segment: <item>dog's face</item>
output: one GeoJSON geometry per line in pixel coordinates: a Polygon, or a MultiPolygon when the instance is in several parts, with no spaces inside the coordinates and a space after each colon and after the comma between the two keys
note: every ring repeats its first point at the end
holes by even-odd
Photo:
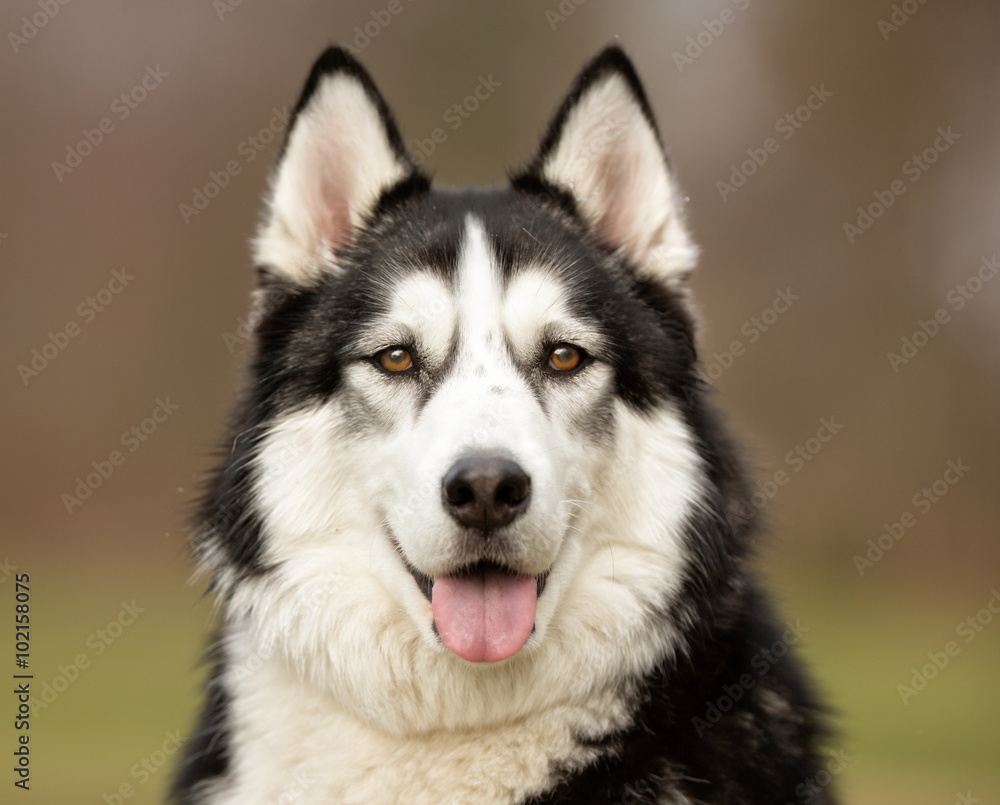
{"type": "Polygon", "coordinates": [[[557,114],[535,161],[504,190],[436,191],[410,162],[383,100],[364,71],[341,51],[330,50],[316,64],[293,116],[256,249],[260,274],[257,347],[240,451],[235,453],[214,501],[237,511],[202,547],[248,634],[279,650],[297,672],[344,694],[367,718],[419,727],[416,711],[474,671],[482,698],[463,718],[488,717],[491,665],[508,684],[517,674],[543,684],[524,700],[592,688],[598,678],[647,667],[669,645],[671,630],[651,625],[672,604],[686,572],[685,526],[704,498],[705,471],[684,409],[696,386],[692,327],[683,284],[694,260],[649,106],[626,58],[617,50],[606,51],[585,70],[557,114]],[[420,686],[421,707],[408,700],[404,688],[420,686]],[[572,683],[557,679],[581,662],[572,683]]]}

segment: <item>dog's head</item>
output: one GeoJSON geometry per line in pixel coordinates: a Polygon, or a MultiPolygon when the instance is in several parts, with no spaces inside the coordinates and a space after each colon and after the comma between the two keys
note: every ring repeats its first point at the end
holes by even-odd
{"type": "MultiPolygon", "coordinates": [[[[419,688],[423,703],[453,693],[463,673],[476,681],[482,702],[466,712],[471,719],[491,712],[489,679],[524,678],[524,708],[648,668],[670,650],[676,634],[669,617],[700,548],[690,544],[693,517],[711,507],[710,474],[699,440],[698,379],[685,282],[695,257],[650,106],[626,56],[612,47],[588,64],[555,116],[535,159],[502,190],[438,191],[412,162],[384,101],[366,72],[346,52],[331,48],[315,65],[292,117],[255,248],[259,275],[255,354],[233,451],[208,498],[211,524],[199,546],[231,603],[231,617],[275,646],[295,669],[358,702],[378,686],[416,723],[402,688],[419,688]]],[[[369,718],[387,706],[361,705],[369,718]]]]}

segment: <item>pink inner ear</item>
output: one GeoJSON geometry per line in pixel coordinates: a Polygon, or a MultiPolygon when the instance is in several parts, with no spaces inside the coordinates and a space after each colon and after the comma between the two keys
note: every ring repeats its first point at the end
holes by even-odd
{"type": "Polygon", "coordinates": [[[329,210],[327,218],[327,225],[324,229],[323,234],[325,241],[334,249],[338,249],[347,245],[353,237],[353,233],[348,204],[342,196],[335,199],[329,199],[329,210]]]}
{"type": "Polygon", "coordinates": [[[626,203],[617,201],[619,200],[609,193],[609,205],[596,227],[598,239],[605,244],[616,248],[625,245],[630,235],[629,224],[630,212],[626,203]]]}
{"type": "Polygon", "coordinates": [[[342,155],[328,151],[322,155],[326,175],[316,177],[320,183],[315,201],[317,206],[314,212],[319,236],[323,242],[335,249],[345,247],[353,238],[353,227],[350,214],[350,194],[355,180],[350,171],[350,167],[341,163],[342,155]]]}
{"type": "MultiPolygon", "coordinates": [[[[626,153],[616,160],[607,162],[607,174],[598,191],[600,197],[594,200],[602,212],[595,227],[598,238],[608,246],[629,248],[634,234],[635,220],[639,207],[644,201],[636,196],[642,192],[643,181],[635,173],[638,164],[626,153]]],[[[645,203],[654,203],[648,198],[645,203]]]]}

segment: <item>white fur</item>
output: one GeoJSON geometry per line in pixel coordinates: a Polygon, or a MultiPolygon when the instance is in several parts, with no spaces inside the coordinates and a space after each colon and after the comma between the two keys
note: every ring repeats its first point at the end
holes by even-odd
{"type": "Polygon", "coordinates": [[[543,176],[549,181],[570,191],[598,239],[626,254],[647,278],[675,283],[686,278],[695,265],[697,250],[683,225],[681,205],[656,134],[622,76],[617,73],[611,73],[587,89],[569,114],[556,147],[548,156],[543,167],[543,176]]]}
{"type": "Polygon", "coordinates": [[[268,215],[256,241],[256,262],[295,284],[310,284],[324,271],[336,266],[333,249],[347,244],[383,190],[406,176],[407,168],[392,149],[379,113],[360,82],[348,73],[337,73],[324,78],[293,127],[280,167],[273,180],[268,215]]]}
{"type": "Polygon", "coordinates": [[[286,414],[263,435],[256,499],[264,521],[267,575],[235,585],[228,607],[227,688],[232,695],[231,774],[218,783],[217,803],[276,802],[297,773],[308,782],[296,803],[506,803],[549,786],[553,768],[583,766],[592,756],[572,736],[602,734],[629,724],[630,699],[621,679],[649,672],[664,655],[686,649],[659,613],[678,594],[685,570],[684,529],[703,491],[703,465],[681,416],[671,409],[640,415],[617,401],[608,440],[597,445],[580,437],[573,423],[611,381],[610,369],[597,362],[568,383],[553,383],[546,414],[517,373],[503,342],[512,343],[516,361],[536,352],[543,334],[596,346],[599,335],[569,315],[560,282],[540,267],[522,272],[503,293],[480,223],[470,218],[457,283],[452,289],[430,272],[414,274],[396,287],[398,303],[370,331],[373,351],[402,331],[411,333],[433,364],[435,348],[459,336],[454,369],[418,414],[413,389],[369,365],[354,365],[345,374],[345,389],[332,401],[286,414]],[[391,543],[393,535],[410,562],[429,575],[446,572],[456,530],[439,503],[441,478],[455,459],[471,448],[506,452],[530,472],[533,486],[530,509],[511,527],[525,573],[551,572],[538,605],[535,631],[523,650],[503,663],[473,665],[448,652],[433,631],[431,608],[391,543]],[[384,424],[359,433],[351,424],[348,400],[363,400],[384,424]],[[430,304],[437,315],[419,315],[430,304]]]}

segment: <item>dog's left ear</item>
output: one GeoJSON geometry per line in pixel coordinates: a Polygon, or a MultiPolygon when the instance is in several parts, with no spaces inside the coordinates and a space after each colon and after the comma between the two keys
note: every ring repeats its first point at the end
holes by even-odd
{"type": "Polygon", "coordinates": [[[596,56],[582,71],[550,124],[537,156],[525,171],[511,180],[516,188],[532,192],[556,190],[565,199],[569,198],[599,243],[623,254],[641,277],[676,284],[685,279],[693,267],[698,253],[683,224],[681,206],[650,105],[630,60],[619,47],[612,45],[596,56]]]}

